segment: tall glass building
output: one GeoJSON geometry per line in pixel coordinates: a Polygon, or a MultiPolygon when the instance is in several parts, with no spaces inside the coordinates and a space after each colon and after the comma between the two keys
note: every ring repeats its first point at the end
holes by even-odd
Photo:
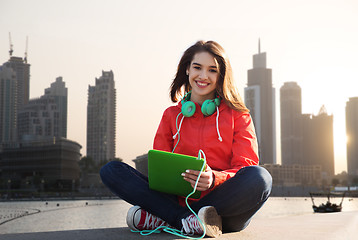
{"type": "Polygon", "coordinates": [[[358,97],[351,97],[353,98],[349,98],[349,100],[346,104],[346,132],[348,140],[347,145],[347,164],[348,174],[354,176],[358,176],[358,97]]]}
{"type": "Polygon", "coordinates": [[[88,91],[87,118],[87,156],[92,158],[97,164],[102,161],[113,159],[115,158],[115,140],[116,126],[115,127],[116,119],[116,92],[114,80],[114,76],[112,71],[102,71],[102,76],[96,79],[95,86],[89,86],[88,91]]]}
{"type": "Polygon", "coordinates": [[[27,60],[20,57],[11,56],[8,62],[4,63],[5,66],[12,68],[15,73],[16,73],[17,83],[17,109],[20,109],[23,105],[27,104],[29,100],[30,84],[30,64],[27,63],[27,60]]]}
{"type": "Polygon", "coordinates": [[[17,140],[17,133],[16,129],[17,125],[17,83],[16,72],[11,68],[4,65],[0,67],[0,144],[6,142],[13,142],[17,140]]]}
{"type": "Polygon", "coordinates": [[[276,129],[275,106],[275,90],[272,85],[272,70],[266,67],[266,53],[261,53],[260,48],[260,42],[259,44],[259,52],[253,56],[253,68],[248,71],[248,82],[244,92],[245,103],[250,112],[254,122],[259,146],[260,164],[276,164],[276,129]]]}
{"type": "Polygon", "coordinates": [[[280,99],[281,133],[281,159],[282,165],[302,164],[302,120],[302,104],[301,89],[299,85],[295,82],[285,82],[283,86],[280,89],[280,99]]]}
{"type": "Polygon", "coordinates": [[[11,56],[10,54],[10,59],[1,66],[0,67],[0,144],[5,143],[14,142],[18,140],[17,127],[18,120],[17,119],[17,115],[19,111],[22,107],[28,103],[29,99],[30,70],[30,64],[28,64],[26,59],[19,57],[11,56]]]}

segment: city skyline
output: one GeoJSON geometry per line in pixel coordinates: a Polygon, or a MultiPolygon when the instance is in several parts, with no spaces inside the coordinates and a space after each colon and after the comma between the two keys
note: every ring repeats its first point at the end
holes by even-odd
{"type": "MultiPolygon", "coordinates": [[[[164,109],[171,105],[168,95],[168,90],[182,52],[190,45],[200,39],[217,41],[225,48],[233,67],[234,76],[243,98],[243,90],[247,83],[247,70],[251,68],[253,54],[257,53],[257,42],[260,37],[262,48],[268,55],[268,67],[273,70],[273,84],[277,91],[284,83],[290,81],[297,82],[302,88],[302,113],[317,114],[321,106],[325,105],[329,113],[334,115],[335,154],[336,174],[346,169],[345,118],[345,105],[349,98],[358,96],[358,92],[354,88],[354,80],[358,80],[358,74],[355,57],[358,53],[358,28],[354,23],[358,21],[357,13],[358,5],[353,1],[338,2],[316,1],[302,1],[296,2],[274,1],[269,3],[264,1],[228,1],[218,4],[214,1],[208,1],[205,5],[188,1],[169,3],[165,1],[158,1],[129,3],[120,1],[109,1],[105,3],[84,1],[51,3],[44,1],[3,1],[0,5],[0,27],[3,31],[0,37],[0,58],[1,64],[9,60],[9,44],[8,33],[12,33],[13,56],[24,57],[26,36],[29,36],[28,55],[28,62],[31,66],[30,91],[30,98],[38,97],[49,84],[58,76],[62,76],[68,88],[68,127],[67,138],[77,142],[83,146],[82,155],[86,154],[86,106],[88,85],[92,84],[99,72],[112,70],[116,76],[117,100],[117,112],[116,155],[128,163],[151,148],[154,135],[164,109]],[[212,19],[213,8],[218,13],[218,18],[212,19]],[[16,16],[16,22],[10,19],[16,16]]],[[[277,155],[279,155],[280,140],[277,133],[277,155]]],[[[277,126],[279,126],[279,107],[276,107],[277,126]]],[[[276,106],[280,102],[277,97],[276,106]]]]}

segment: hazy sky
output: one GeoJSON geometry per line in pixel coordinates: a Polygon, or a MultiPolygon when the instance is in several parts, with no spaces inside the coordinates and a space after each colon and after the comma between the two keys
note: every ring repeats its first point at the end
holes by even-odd
{"type": "MultiPolygon", "coordinates": [[[[29,36],[28,53],[28,61],[31,65],[30,98],[42,96],[45,90],[58,76],[62,76],[69,93],[68,138],[82,144],[82,154],[86,156],[86,114],[88,85],[95,85],[95,78],[101,76],[102,70],[114,72],[117,95],[117,156],[130,163],[136,156],[146,153],[152,146],[153,138],[164,110],[171,105],[168,95],[168,89],[175,73],[177,64],[184,50],[198,40],[215,40],[224,47],[231,61],[235,77],[242,95],[247,82],[247,70],[252,68],[252,55],[258,53],[258,39],[261,38],[261,51],[267,53],[267,64],[273,73],[273,84],[276,89],[276,114],[279,125],[279,90],[284,82],[295,81],[302,87],[303,112],[316,114],[324,103],[329,114],[334,114],[335,156],[336,174],[346,169],[345,116],[345,104],[349,97],[358,96],[358,60],[358,2],[354,0],[300,0],[296,1],[284,0],[252,0],[248,1],[240,0],[203,1],[185,0],[176,1],[164,0],[133,0],[129,1],[115,0],[92,1],[88,0],[62,0],[58,1],[38,0],[0,0],[0,65],[9,59],[9,32],[11,32],[14,49],[14,56],[24,57],[26,37],[29,36]]],[[[279,131],[277,137],[278,155],[280,157],[280,137],[279,131]]]]}

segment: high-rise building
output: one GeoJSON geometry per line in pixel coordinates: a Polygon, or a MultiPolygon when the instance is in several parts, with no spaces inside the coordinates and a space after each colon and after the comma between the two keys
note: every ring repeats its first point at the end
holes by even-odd
{"type": "Polygon", "coordinates": [[[19,110],[18,117],[18,132],[19,140],[24,140],[30,137],[33,138],[35,135],[37,138],[46,137],[51,137],[66,138],[67,134],[67,89],[64,82],[62,81],[62,77],[58,77],[55,82],[51,84],[51,87],[46,89],[44,95],[36,99],[32,99],[19,110]]]}
{"type": "Polygon", "coordinates": [[[275,90],[272,85],[272,70],[266,67],[266,53],[261,53],[260,48],[260,41],[259,44],[259,52],[253,56],[253,68],[248,71],[248,83],[244,93],[245,103],[249,110],[254,121],[259,147],[260,164],[272,164],[276,163],[276,131],[275,108],[275,90]]]}
{"type": "Polygon", "coordinates": [[[334,176],[334,153],[333,130],[333,116],[327,114],[326,108],[323,105],[320,110],[318,115],[309,115],[307,114],[303,115],[302,127],[303,131],[303,163],[307,165],[320,165],[322,168],[322,172],[324,176],[334,176]]]}
{"type": "Polygon", "coordinates": [[[44,96],[50,97],[50,96],[54,98],[56,104],[57,110],[59,113],[58,123],[55,123],[59,126],[58,130],[59,128],[58,136],[62,137],[67,138],[67,120],[68,112],[67,108],[68,94],[68,90],[65,86],[65,82],[64,82],[62,77],[57,77],[55,82],[51,83],[51,87],[46,89],[45,90],[45,94],[44,96]]]}
{"type": "Polygon", "coordinates": [[[11,56],[9,61],[5,63],[4,64],[4,65],[13,69],[16,74],[17,82],[17,109],[19,110],[23,105],[27,104],[29,100],[30,84],[30,64],[28,64],[26,59],[23,59],[20,57],[11,56]]]}
{"type": "Polygon", "coordinates": [[[287,82],[280,88],[280,100],[281,122],[281,159],[282,165],[302,164],[302,122],[301,89],[296,82],[287,82]]]}
{"type": "Polygon", "coordinates": [[[312,115],[313,114],[302,114],[301,120],[302,126],[301,124],[302,134],[302,164],[305,165],[314,165],[314,161],[312,161],[313,155],[313,151],[315,151],[313,144],[317,140],[313,132],[312,115]]]}
{"type": "Polygon", "coordinates": [[[17,140],[17,134],[16,130],[17,124],[17,81],[16,74],[11,67],[4,65],[0,67],[0,144],[7,142],[13,142],[17,140]]]}
{"type": "Polygon", "coordinates": [[[97,163],[106,160],[115,159],[115,135],[116,129],[115,125],[116,119],[116,94],[113,71],[102,71],[102,75],[100,78],[96,78],[96,82],[95,86],[89,86],[88,91],[87,120],[87,156],[92,158],[97,163]]]}
{"type": "Polygon", "coordinates": [[[358,97],[351,97],[353,98],[349,98],[349,100],[346,104],[346,132],[348,140],[347,145],[347,166],[348,174],[352,176],[358,176],[358,97]]]}

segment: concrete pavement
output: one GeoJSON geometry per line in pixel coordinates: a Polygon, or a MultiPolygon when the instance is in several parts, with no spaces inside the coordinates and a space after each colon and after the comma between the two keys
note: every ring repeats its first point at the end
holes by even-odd
{"type": "MultiPolygon", "coordinates": [[[[232,240],[236,239],[255,240],[278,240],[283,239],[298,240],[313,240],[318,239],[333,240],[353,240],[358,239],[358,211],[333,213],[319,214],[310,214],[295,216],[282,217],[263,219],[265,218],[253,219],[249,226],[243,232],[224,234],[216,239],[223,240],[232,240]]],[[[142,236],[137,233],[132,233],[127,227],[123,226],[124,227],[79,230],[57,231],[29,233],[5,234],[0,234],[0,240],[37,240],[41,239],[62,240],[95,240],[99,239],[104,240],[111,240],[126,239],[131,240],[138,239],[149,240],[154,239],[165,240],[184,239],[165,233],[155,234],[148,236],[142,236]]]]}

